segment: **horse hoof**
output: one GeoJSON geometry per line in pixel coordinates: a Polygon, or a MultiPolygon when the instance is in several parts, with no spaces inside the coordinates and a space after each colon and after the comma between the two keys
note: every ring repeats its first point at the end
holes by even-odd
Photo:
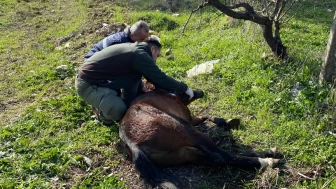
{"type": "Polygon", "coordinates": [[[194,94],[194,98],[196,99],[205,97],[204,96],[204,92],[200,89],[195,89],[197,90],[193,90],[194,94]]]}
{"type": "Polygon", "coordinates": [[[228,125],[230,129],[238,129],[238,128],[240,124],[240,120],[238,119],[231,119],[227,121],[227,125],[228,125]]]}
{"type": "Polygon", "coordinates": [[[180,188],[176,185],[170,182],[163,182],[165,183],[161,183],[159,187],[156,188],[163,189],[176,189],[180,188]]]}
{"type": "MultiPolygon", "coordinates": [[[[222,118],[215,117],[213,118],[212,119],[213,123],[214,123],[219,127],[228,127],[228,124],[226,120],[222,118]]],[[[229,127],[228,129],[230,129],[229,127]]]]}
{"type": "Polygon", "coordinates": [[[279,163],[280,161],[280,159],[278,159],[268,158],[269,166],[272,168],[276,167],[279,163]]]}
{"type": "Polygon", "coordinates": [[[274,154],[278,153],[278,148],[276,147],[274,147],[270,149],[274,154]]]}
{"type": "Polygon", "coordinates": [[[261,167],[260,167],[262,170],[268,167],[274,168],[275,167],[279,164],[283,162],[279,159],[271,158],[259,158],[259,161],[261,165],[261,167]]]}
{"type": "Polygon", "coordinates": [[[274,147],[270,149],[272,152],[272,154],[274,158],[277,157],[278,157],[279,153],[279,151],[277,147],[274,147]]]}

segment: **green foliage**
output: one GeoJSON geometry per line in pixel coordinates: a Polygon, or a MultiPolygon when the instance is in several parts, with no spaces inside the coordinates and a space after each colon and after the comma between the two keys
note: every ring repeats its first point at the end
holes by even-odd
{"type": "Polygon", "coordinates": [[[170,31],[175,29],[179,26],[178,23],[171,19],[168,15],[153,12],[149,12],[147,13],[143,13],[132,15],[132,19],[129,21],[132,23],[138,20],[143,20],[149,23],[151,29],[155,29],[157,31],[165,31],[163,30],[170,31]]]}
{"type": "Polygon", "coordinates": [[[78,186],[76,187],[81,188],[102,188],[106,189],[111,188],[124,188],[124,182],[119,181],[119,180],[114,177],[106,177],[103,175],[101,175],[101,170],[97,169],[93,170],[91,175],[82,183],[78,186]]]}
{"type": "MultiPolygon", "coordinates": [[[[80,151],[85,154],[97,145],[101,146],[99,153],[110,155],[114,153],[108,146],[112,140],[116,140],[117,134],[115,130],[111,133],[108,128],[102,126],[90,121],[90,108],[79,98],[74,94],[61,99],[52,99],[41,102],[41,106],[28,108],[25,114],[12,126],[2,127],[1,132],[0,139],[5,145],[0,147],[0,152],[5,152],[0,163],[1,167],[1,174],[6,178],[14,177],[21,180],[16,182],[16,185],[35,187],[45,187],[50,185],[50,179],[56,177],[62,177],[71,166],[77,166],[85,168],[82,163],[83,159],[82,155],[75,155],[80,151]],[[33,177],[39,180],[29,184],[28,182],[33,177]]],[[[101,181],[107,181],[102,185],[97,185],[96,180],[93,186],[102,186],[106,187],[113,186],[123,186],[116,177],[106,178],[100,174],[101,181]]],[[[91,185],[90,176],[89,181],[85,181],[86,186],[91,185]]],[[[0,178],[0,183],[6,182],[0,178]]]]}
{"type": "MultiPolygon", "coordinates": [[[[167,74],[183,81],[193,88],[202,88],[207,95],[192,105],[192,112],[203,112],[206,108],[208,114],[229,118],[238,117],[243,121],[242,129],[233,131],[233,135],[245,145],[249,145],[259,150],[275,146],[279,147],[288,161],[287,166],[294,168],[313,168],[319,164],[326,173],[315,181],[307,180],[290,183],[286,180],[292,175],[281,175],[277,183],[277,187],[301,188],[318,188],[334,177],[334,166],[336,162],[335,150],[336,138],[329,126],[330,118],[326,110],[318,108],[317,104],[334,101],[329,97],[330,87],[317,84],[317,77],[325,47],[333,14],[326,11],[326,7],[332,5],[328,0],[318,5],[313,1],[306,1],[302,10],[290,21],[281,27],[282,40],[288,48],[290,57],[287,61],[279,62],[268,56],[270,51],[261,35],[259,26],[248,22],[231,20],[224,16],[220,16],[209,8],[204,10],[201,21],[198,13],[192,17],[183,36],[181,32],[190,12],[183,10],[177,18],[170,13],[153,10],[142,10],[127,8],[120,3],[112,7],[107,2],[83,1],[23,1],[0,1],[0,54],[0,65],[3,70],[0,79],[0,101],[7,102],[13,100],[19,102],[11,113],[4,112],[11,119],[0,120],[0,177],[0,188],[60,188],[67,184],[77,188],[124,188],[126,184],[110,174],[103,166],[119,166],[112,158],[116,153],[112,143],[118,140],[117,125],[108,128],[92,120],[90,107],[77,96],[74,88],[75,68],[79,66],[85,53],[102,37],[95,34],[95,30],[101,28],[101,22],[116,21],[130,24],[140,19],[147,21],[152,29],[160,34],[163,46],[162,55],[158,60],[158,64],[167,74]],[[186,78],[186,71],[195,65],[212,59],[220,59],[219,63],[215,65],[213,73],[192,78],[186,78]],[[58,39],[68,35],[73,32],[84,33],[69,40],[70,48],[58,43],[58,39]],[[94,159],[99,156],[101,163],[90,168],[90,173],[85,172],[89,167],[85,161],[84,156],[94,159]],[[299,81],[301,88],[296,97],[292,95],[291,91],[299,81]],[[54,69],[60,65],[67,65],[70,69],[58,72],[54,69]],[[84,172],[83,176],[68,175],[75,169],[84,172]],[[171,55],[165,57],[164,53],[170,47],[172,51],[171,55]],[[61,50],[55,49],[62,46],[61,50]],[[22,23],[17,25],[11,23],[22,23]]],[[[330,183],[331,188],[336,187],[336,180],[330,183]]],[[[248,182],[245,187],[253,187],[252,183],[248,182]]],[[[207,188],[206,184],[202,184],[201,188],[207,188]]]]}
{"type": "Polygon", "coordinates": [[[174,20],[171,15],[157,11],[157,12],[152,11],[140,12],[132,12],[131,14],[127,15],[122,14],[124,10],[119,7],[115,9],[120,13],[120,15],[112,19],[114,21],[125,22],[130,23],[134,23],[139,20],[143,20],[147,22],[152,30],[154,30],[158,32],[165,31],[171,31],[179,27],[179,23],[174,20]]]}

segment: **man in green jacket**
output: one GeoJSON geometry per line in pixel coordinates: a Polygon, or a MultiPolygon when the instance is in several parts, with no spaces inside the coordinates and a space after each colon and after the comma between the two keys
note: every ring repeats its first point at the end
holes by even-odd
{"type": "Polygon", "coordinates": [[[159,68],[155,63],[157,58],[160,54],[161,48],[161,44],[156,38],[150,37],[146,42],[118,44],[106,48],[101,51],[97,52],[91,57],[80,67],[76,81],[76,89],[79,96],[85,101],[94,107],[98,108],[100,112],[100,118],[106,126],[116,121],[121,120],[132,100],[136,97],[143,85],[141,80],[142,76],[159,88],[180,93],[186,93],[191,98],[194,96],[193,91],[187,85],[168,76],[163,72],[159,68]],[[119,92],[122,88],[123,90],[122,99],[119,92]]]}

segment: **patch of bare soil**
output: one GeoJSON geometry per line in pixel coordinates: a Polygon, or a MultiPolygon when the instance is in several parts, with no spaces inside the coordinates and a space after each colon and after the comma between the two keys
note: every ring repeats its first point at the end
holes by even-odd
{"type": "MultiPolygon", "coordinates": [[[[105,0],[91,1],[87,9],[88,18],[80,28],[66,36],[58,38],[52,36],[47,40],[54,41],[56,46],[63,43],[71,42],[71,47],[67,48],[64,57],[70,61],[75,62],[81,65],[83,61],[83,58],[88,51],[84,50],[88,47],[92,47],[97,41],[88,40],[97,36],[103,38],[109,34],[123,30],[127,26],[122,23],[109,23],[108,21],[113,15],[111,6],[107,6],[112,2],[105,0]]],[[[0,57],[0,64],[3,69],[0,69],[0,89],[0,126],[7,125],[20,118],[20,114],[28,107],[32,105],[39,100],[35,98],[39,94],[31,94],[30,99],[17,100],[16,96],[20,91],[11,85],[12,82],[17,82],[16,75],[17,75],[12,66],[30,64],[31,58],[29,54],[22,56],[10,53],[15,49],[20,47],[9,47],[8,53],[4,56],[0,57]]],[[[39,26],[38,23],[30,22],[31,19],[37,16],[43,15],[47,16],[52,13],[46,7],[42,7],[31,12],[24,10],[16,10],[13,16],[12,24],[4,29],[15,32],[20,31],[28,31],[33,35],[24,35],[20,41],[24,41],[25,45],[31,46],[31,48],[41,48],[37,44],[38,39],[42,32],[46,29],[39,26]]],[[[57,93],[52,95],[48,95],[48,97],[60,96],[57,93]]],[[[64,19],[62,16],[57,19],[64,19]]],[[[46,19],[50,22],[53,21],[46,19]]]]}
{"type": "Polygon", "coordinates": [[[8,102],[1,102],[0,100],[0,126],[3,125],[10,124],[19,119],[20,118],[20,114],[23,110],[22,107],[26,107],[28,103],[27,103],[24,101],[16,101],[11,102],[11,100],[6,101],[8,102]]]}

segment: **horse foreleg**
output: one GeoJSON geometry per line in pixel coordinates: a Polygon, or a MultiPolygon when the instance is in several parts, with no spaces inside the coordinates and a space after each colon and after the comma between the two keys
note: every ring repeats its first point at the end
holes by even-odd
{"type": "Polygon", "coordinates": [[[195,116],[191,117],[190,125],[191,124],[193,126],[197,126],[199,125],[208,119],[209,116],[195,116]]]}
{"type": "Polygon", "coordinates": [[[207,115],[202,115],[204,116],[195,116],[191,117],[190,125],[191,123],[191,125],[196,126],[202,123],[207,120],[208,120],[216,124],[216,125],[221,127],[228,126],[228,122],[223,118],[215,117],[207,115]]]}
{"type": "Polygon", "coordinates": [[[233,129],[237,129],[240,124],[240,120],[238,119],[232,119],[226,120],[223,118],[211,116],[205,115],[201,116],[193,116],[191,119],[190,123],[191,125],[196,126],[202,123],[207,120],[208,120],[214,123],[218,126],[220,127],[224,127],[228,129],[228,130],[233,129]]]}

